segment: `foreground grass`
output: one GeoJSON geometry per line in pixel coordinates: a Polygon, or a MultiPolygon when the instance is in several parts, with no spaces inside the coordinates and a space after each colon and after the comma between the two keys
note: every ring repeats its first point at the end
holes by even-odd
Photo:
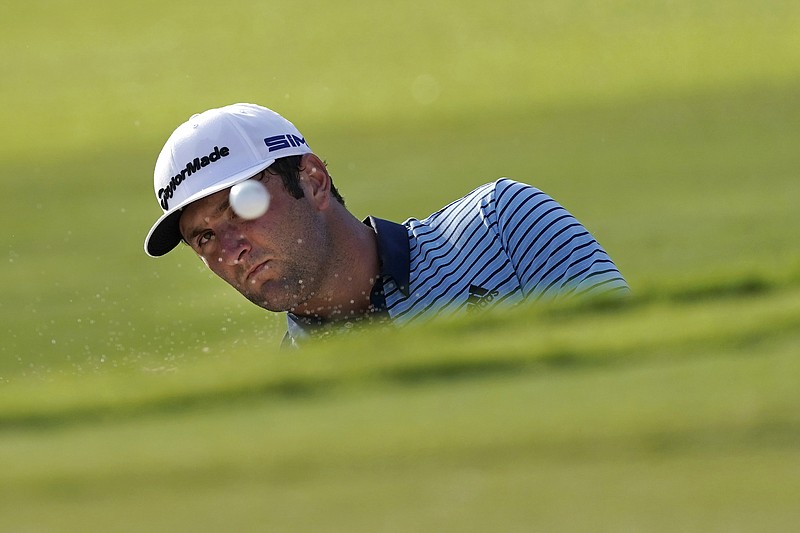
{"type": "Polygon", "coordinates": [[[38,432],[4,434],[2,522],[6,529],[150,531],[409,531],[484,531],[488,530],[615,531],[625,528],[652,531],[788,530],[799,519],[794,497],[800,487],[796,444],[800,429],[795,408],[797,397],[790,375],[797,375],[797,360],[786,350],[776,345],[757,359],[742,357],[639,364],[626,368],[489,377],[407,387],[377,387],[292,401],[264,398],[236,406],[38,432]]]}
{"type": "Polygon", "coordinates": [[[795,378],[800,371],[800,287],[794,276],[780,280],[735,280],[712,287],[648,293],[626,304],[524,310],[472,320],[453,320],[397,332],[371,332],[315,346],[299,354],[255,354],[248,350],[147,375],[134,369],[8,383],[0,398],[0,525],[3,529],[152,531],[237,530],[314,531],[528,531],[532,528],[553,531],[710,531],[787,529],[800,518],[792,495],[800,491],[798,394],[795,378]]]}
{"type": "Polygon", "coordinates": [[[575,302],[560,305],[495,312],[487,316],[444,319],[417,327],[367,332],[309,346],[300,353],[280,351],[275,347],[256,350],[245,344],[237,350],[193,360],[177,361],[157,367],[141,366],[135,362],[127,366],[108,367],[89,373],[72,373],[17,379],[0,388],[0,428],[45,426],[122,417],[136,413],[195,409],[210,405],[241,402],[264,395],[289,398],[300,397],[377,382],[412,383],[474,375],[512,374],[554,369],[622,365],[646,359],[702,356],[704,350],[757,351],[760,343],[782,338],[800,329],[800,277],[792,270],[783,275],[773,278],[751,276],[678,287],[646,290],[627,302],[598,302],[589,306],[575,302]]]}

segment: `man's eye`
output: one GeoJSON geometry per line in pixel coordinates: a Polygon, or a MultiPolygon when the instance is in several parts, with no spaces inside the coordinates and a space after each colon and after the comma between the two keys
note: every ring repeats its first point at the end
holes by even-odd
{"type": "Polygon", "coordinates": [[[202,247],[206,244],[213,239],[214,236],[212,231],[206,231],[198,236],[197,241],[197,246],[202,247]]]}

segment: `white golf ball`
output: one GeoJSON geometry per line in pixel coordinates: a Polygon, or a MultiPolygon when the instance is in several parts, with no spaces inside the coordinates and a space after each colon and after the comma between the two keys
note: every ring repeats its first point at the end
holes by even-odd
{"type": "Polygon", "coordinates": [[[250,179],[243,182],[238,183],[231,188],[229,195],[229,201],[232,208],[239,217],[246,219],[255,219],[260,217],[265,214],[269,206],[270,200],[270,196],[265,186],[258,180],[250,179]]]}

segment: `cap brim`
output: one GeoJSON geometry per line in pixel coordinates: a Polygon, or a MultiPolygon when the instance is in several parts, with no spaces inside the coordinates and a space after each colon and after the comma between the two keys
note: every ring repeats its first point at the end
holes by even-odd
{"type": "Polygon", "coordinates": [[[158,219],[152,227],[147,236],[144,243],[145,252],[152,257],[158,257],[164,255],[176,247],[182,240],[179,224],[181,214],[183,209],[190,204],[248,179],[254,176],[274,163],[275,159],[271,159],[243,170],[198,192],[171,208],[158,219]]]}

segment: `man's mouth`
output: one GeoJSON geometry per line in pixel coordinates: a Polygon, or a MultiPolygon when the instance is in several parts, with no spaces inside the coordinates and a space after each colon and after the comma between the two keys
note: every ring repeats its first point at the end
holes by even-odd
{"type": "Polygon", "coordinates": [[[247,272],[245,278],[245,282],[251,284],[255,282],[255,277],[261,272],[268,267],[269,259],[264,261],[256,264],[251,268],[247,272]]]}

